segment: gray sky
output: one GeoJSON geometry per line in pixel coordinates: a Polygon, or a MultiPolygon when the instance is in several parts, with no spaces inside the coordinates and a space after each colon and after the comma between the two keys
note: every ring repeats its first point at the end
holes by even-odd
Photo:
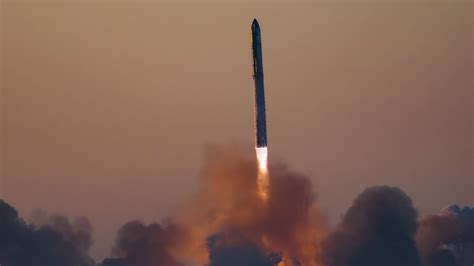
{"type": "Polygon", "coordinates": [[[325,1],[309,3],[185,3],[86,1],[22,1],[4,0],[1,4],[1,31],[2,62],[1,92],[2,196],[25,216],[39,208],[72,216],[84,215],[90,218],[95,228],[95,257],[107,255],[118,226],[131,219],[156,220],[165,217],[185,203],[197,188],[196,174],[202,161],[202,151],[208,143],[225,144],[233,142],[253,150],[253,87],[251,75],[250,24],[253,18],[258,17],[262,30],[266,90],[270,160],[282,160],[295,170],[311,176],[323,208],[335,224],[357,194],[367,186],[384,184],[399,186],[411,196],[422,214],[432,213],[451,203],[474,206],[473,112],[473,5],[471,1],[325,1]]]}

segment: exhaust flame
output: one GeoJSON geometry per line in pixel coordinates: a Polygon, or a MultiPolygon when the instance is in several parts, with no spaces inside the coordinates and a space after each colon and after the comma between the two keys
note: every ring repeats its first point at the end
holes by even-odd
{"type": "Polygon", "coordinates": [[[256,150],[257,159],[258,163],[258,173],[257,182],[258,186],[259,194],[264,201],[268,198],[269,178],[268,169],[268,151],[267,147],[257,147],[256,150]]]}

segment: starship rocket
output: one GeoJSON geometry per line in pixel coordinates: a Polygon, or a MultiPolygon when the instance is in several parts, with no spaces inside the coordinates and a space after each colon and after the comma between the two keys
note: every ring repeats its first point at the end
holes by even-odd
{"type": "Polygon", "coordinates": [[[254,109],[255,119],[256,147],[258,148],[267,147],[266,117],[265,104],[264,82],[262,54],[261,33],[259,25],[256,19],[254,19],[251,27],[252,35],[252,51],[253,67],[252,69],[254,82],[255,102],[254,109]]]}

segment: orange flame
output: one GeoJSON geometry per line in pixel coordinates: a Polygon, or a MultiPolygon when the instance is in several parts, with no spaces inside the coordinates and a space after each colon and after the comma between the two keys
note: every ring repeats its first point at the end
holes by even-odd
{"type": "Polygon", "coordinates": [[[260,148],[256,148],[256,152],[258,164],[258,175],[257,182],[258,186],[259,194],[264,201],[268,198],[269,176],[268,171],[268,151],[267,147],[262,147],[260,148]]]}

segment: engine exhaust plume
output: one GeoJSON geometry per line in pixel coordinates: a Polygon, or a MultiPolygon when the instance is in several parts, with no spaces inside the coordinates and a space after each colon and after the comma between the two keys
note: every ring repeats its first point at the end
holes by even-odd
{"type": "Polygon", "coordinates": [[[260,196],[263,200],[267,200],[268,196],[269,181],[268,164],[268,150],[265,146],[260,148],[256,148],[257,159],[258,165],[258,178],[257,176],[258,191],[260,196]]]}

